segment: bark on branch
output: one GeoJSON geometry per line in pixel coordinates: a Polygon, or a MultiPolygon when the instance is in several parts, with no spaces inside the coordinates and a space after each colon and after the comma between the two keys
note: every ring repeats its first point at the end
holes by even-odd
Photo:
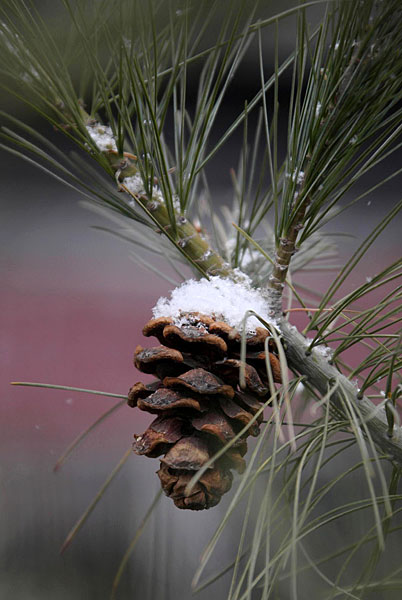
{"type": "Polygon", "coordinates": [[[300,230],[302,229],[306,210],[310,199],[306,196],[301,203],[297,211],[289,228],[286,236],[280,238],[278,247],[276,253],[273,269],[268,281],[268,293],[271,309],[270,316],[276,320],[280,319],[282,312],[282,295],[290,263],[292,257],[296,250],[296,241],[300,230]]]}
{"type": "Polygon", "coordinates": [[[330,388],[334,387],[334,391],[330,397],[330,402],[344,413],[345,396],[349,399],[350,403],[357,408],[361,416],[361,422],[365,423],[370,434],[378,449],[402,468],[402,427],[395,425],[391,437],[387,434],[389,428],[384,407],[377,408],[366,396],[359,398],[357,389],[353,383],[333,366],[329,364],[327,359],[314,349],[310,355],[306,353],[308,345],[305,339],[294,327],[282,319],[279,327],[282,335],[289,367],[293,370],[306,377],[309,383],[323,395],[327,394],[330,388]]]}

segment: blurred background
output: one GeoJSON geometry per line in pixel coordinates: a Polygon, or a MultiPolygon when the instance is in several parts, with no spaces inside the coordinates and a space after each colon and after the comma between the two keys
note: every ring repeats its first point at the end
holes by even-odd
{"type": "MultiPolygon", "coordinates": [[[[159,487],[156,475],[158,461],[132,455],[70,547],[61,556],[58,552],[67,534],[128,448],[133,434],[144,431],[150,416],[123,406],[89,436],[58,472],[52,472],[56,461],[73,439],[118,400],[81,393],[9,386],[11,381],[47,382],[125,394],[134,381],[145,380],[132,366],[132,355],[136,344],[152,345],[140,332],[159,296],[167,294],[172,285],[141,268],[129,256],[131,250],[123,242],[93,228],[111,223],[81,206],[80,196],[16,157],[0,151],[1,250],[0,263],[1,288],[0,307],[1,396],[0,547],[0,598],[18,600],[107,599],[121,558],[159,487]]],[[[168,499],[162,498],[130,561],[116,597],[166,600],[191,597],[191,581],[201,554],[231,500],[228,493],[216,509],[200,513],[179,512],[168,499]]],[[[328,226],[328,231],[342,231],[350,235],[341,240],[339,265],[345,260],[400,196],[401,181],[393,180],[328,226]]],[[[259,85],[258,65],[249,58],[234,82],[219,121],[222,131],[242,109],[244,98],[252,98],[259,85]]],[[[381,235],[377,249],[369,252],[348,285],[359,283],[400,254],[400,223],[394,223],[381,235]]],[[[231,202],[230,168],[237,166],[242,134],[236,133],[226,150],[218,155],[208,171],[218,205],[231,202]]],[[[27,121],[69,151],[62,137],[3,95],[1,106],[27,121]]],[[[237,549],[238,531],[234,524],[228,531],[210,568],[211,573],[229,562],[237,549]]],[[[306,273],[302,282],[319,291],[325,290],[333,274],[306,273]]],[[[199,600],[226,597],[228,576],[198,595],[199,600]]],[[[293,42],[292,25],[282,38],[284,54],[293,42]]],[[[393,170],[401,158],[401,153],[383,168],[393,170]]],[[[284,104],[289,90],[285,81],[282,90],[284,104]]],[[[272,65],[267,55],[267,73],[272,65]]],[[[368,176],[375,182],[377,172],[368,176]]]]}

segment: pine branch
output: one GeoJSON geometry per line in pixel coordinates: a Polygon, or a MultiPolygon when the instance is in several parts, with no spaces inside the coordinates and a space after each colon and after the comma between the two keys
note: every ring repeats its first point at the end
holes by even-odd
{"type": "MultiPolygon", "coordinates": [[[[381,453],[402,466],[402,428],[395,425],[390,430],[389,417],[385,407],[378,410],[366,396],[362,396],[351,381],[344,376],[317,351],[313,350],[313,355],[309,349],[309,344],[304,337],[281,316],[282,312],[281,304],[282,294],[291,260],[296,248],[296,240],[303,223],[304,216],[309,203],[306,197],[300,204],[286,238],[281,238],[273,270],[269,280],[269,288],[268,296],[270,303],[269,320],[273,319],[277,321],[278,329],[285,343],[285,351],[289,366],[294,372],[305,378],[309,385],[324,396],[329,393],[329,400],[336,410],[342,413],[346,395],[349,404],[357,406],[361,418],[381,453]],[[335,392],[329,392],[332,386],[335,392]]],[[[216,275],[237,279],[238,275],[196,230],[193,224],[184,217],[177,215],[177,245],[185,254],[190,263],[200,268],[205,276],[216,275]]],[[[113,152],[105,151],[104,155],[110,166],[121,189],[132,196],[151,217],[160,230],[166,232],[171,226],[170,216],[166,205],[144,194],[139,195],[132,193],[125,183],[125,179],[138,175],[138,167],[130,157],[118,158],[113,152]]],[[[95,126],[93,118],[85,116],[85,126],[95,126]]]]}
{"type": "MultiPolygon", "coordinates": [[[[270,152],[269,121],[264,97],[267,87],[262,76],[264,118],[267,132],[268,156],[275,198],[282,189],[283,209],[277,232],[278,244],[268,282],[269,318],[277,320],[279,330],[287,345],[286,352],[290,367],[307,378],[311,386],[324,395],[328,392],[329,381],[336,381],[338,389],[348,396],[350,403],[357,401],[354,386],[321,356],[310,357],[306,355],[304,338],[294,332],[282,318],[282,295],[291,262],[300,240],[304,242],[326,198],[315,197],[319,186],[330,189],[322,175],[317,177],[318,163],[332,176],[331,161],[323,164],[322,153],[331,156],[332,146],[338,144],[337,133],[343,126],[342,118],[348,123],[356,116],[360,117],[365,100],[356,91],[378,66],[383,45],[386,57],[392,40],[379,38],[379,48],[374,56],[368,44],[377,27],[388,33],[387,10],[368,28],[356,20],[356,9],[341,2],[333,37],[339,36],[345,15],[350,13],[350,32],[326,53],[325,48],[331,13],[319,36],[305,102],[301,102],[306,62],[305,53],[312,50],[303,12],[298,12],[298,45],[294,67],[294,103],[289,146],[288,166],[292,173],[290,184],[278,185],[271,156],[278,151],[270,152]],[[347,45],[351,35],[361,36],[350,49],[347,45]],[[308,113],[317,106],[315,119],[308,113]],[[319,369],[313,370],[312,363],[318,363],[319,369]],[[298,234],[307,226],[304,236],[298,234]],[[338,62],[337,68],[329,68],[338,62]],[[345,111],[342,105],[350,105],[345,111]]],[[[214,275],[236,279],[238,275],[181,210],[184,200],[175,205],[171,195],[166,168],[158,168],[162,181],[155,179],[153,160],[165,164],[162,147],[158,146],[160,108],[155,107],[151,94],[159,86],[157,73],[152,66],[152,52],[143,63],[149,66],[149,80],[141,72],[140,55],[134,57],[132,48],[123,59],[122,67],[135,59],[134,69],[139,82],[132,82],[132,99],[139,115],[139,131],[144,150],[148,146],[156,149],[157,156],[146,156],[143,161],[123,149],[124,137],[120,129],[117,136],[100,122],[95,114],[89,115],[79,101],[74,104],[71,93],[50,82],[50,74],[36,72],[40,62],[5,25],[2,33],[7,37],[6,46],[27,71],[27,79],[42,97],[46,88],[46,105],[52,107],[54,124],[85,148],[85,143],[90,146],[92,154],[116,184],[118,191],[130,196],[145,214],[154,231],[166,236],[183,258],[203,277],[214,275]],[[152,125],[152,142],[147,141],[147,134],[142,118],[145,114],[152,125]]],[[[223,44],[223,37],[211,52],[219,56],[220,48],[224,47],[225,53],[218,77],[214,82],[214,68],[207,66],[204,76],[211,92],[211,102],[206,91],[201,99],[206,112],[194,127],[202,131],[209,113],[216,115],[217,105],[214,99],[230,58],[235,61],[228,72],[232,78],[237,59],[247,46],[239,40],[236,18],[230,34],[223,44]]],[[[383,451],[400,460],[400,437],[394,427],[392,438],[383,435],[387,421],[384,415],[370,416],[373,408],[371,402],[364,396],[358,403],[364,417],[370,417],[367,426],[372,436],[383,451]]],[[[119,111],[119,127],[126,127],[134,135],[124,101],[130,97],[120,82],[120,98],[117,102],[114,89],[117,72],[108,83],[99,64],[94,63],[100,93],[105,94],[102,102],[110,119],[115,120],[109,105],[108,95],[112,97],[119,111]]],[[[195,58],[185,50],[177,55],[178,65],[170,71],[170,90],[160,103],[165,112],[174,86],[182,82],[180,72],[195,58]]],[[[195,158],[202,145],[190,147],[188,156],[181,156],[181,186],[183,183],[184,163],[192,160],[193,174],[197,170],[195,158]]],[[[370,111],[383,114],[387,106],[393,107],[393,96],[387,97],[370,111]]],[[[347,138],[335,155],[338,159],[351,146],[347,138]]],[[[338,391],[330,396],[332,404],[339,409],[342,404],[338,391]]],[[[3,136],[24,146],[24,140],[6,131],[3,136]]],[[[160,44],[171,34],[169,28],[160,33],[160,44]]],[[[280,70],[278,66],[275,77],[271,82],[277,87],[280,70]]],[[[367,21],[371,11],[369,7],[363,13],[367,21]]],[[[377,125],[373,125],[366,135],[375,132],[377,125]]],[[[178,136],[177,145],[183,145],[183,137],[178,136]]],[[[182,193],[187,196],[189,187],[182,187],[182,193]]],[[[262,70],[262,50],[260,37],[260,58],[262,70]]],[[[368,91],[368,98],[373,99],[373,91],[368,91]]],[[[242,117],[247,123],[247,109],[242,117]]],[[[235,255],[239,255],[238,239],[235,255]]],[[[392,112],[387,119],[392,124],[392,112]]],[[[258,25],[259,33],[264,23],[258,25]]]]}

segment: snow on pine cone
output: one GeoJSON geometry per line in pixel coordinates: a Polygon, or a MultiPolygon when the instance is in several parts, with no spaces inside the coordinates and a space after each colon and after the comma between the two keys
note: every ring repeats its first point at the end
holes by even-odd
{"type": "MultiPolygon", "coordinates": [[[[162,456],[158,473],[164,491],[174,502],[177,508],[199,510],[215,506],[232,485],[232,469],[243,472],[245,465],[244,456],[247,450],[246,437],[258,435],[262,414],[236,442],[202,475],[189,494],[185,495],[185,488],[195,473],[224,445],[234,438],[238,432],[248,424],[269,396],[264,343],[270,332],[258,326],[252,335],[247,335],[245,374],[245,384],[242,390],[239,381],[241,362],[240,357],[241,337],[237,330],[226,323],[198,313],[183,314],[178,326],[170,316],[151,319],[143,329],[144,336],[156,336],[161,345],[145,349],[137,345],[134,356],[134,364],[141,372],[154,375],[159,379],[150,384],[137,383],[129,390],[128,405],[158,415],[143,434],[134,436],[133,450],[138,454],[153,457],[162,456]]],[[[269,339],[269,359],[275,383],[281,381],[280,367],[273,343],[269,339]]]]}

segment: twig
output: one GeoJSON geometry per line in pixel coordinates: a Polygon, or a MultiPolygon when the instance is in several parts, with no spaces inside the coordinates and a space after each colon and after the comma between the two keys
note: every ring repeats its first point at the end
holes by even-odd
{"type": "Polygon", "coordinates": [[[291,259],[296,250],[296,242],[299,232],[303,226],[305,213],[309,202],[307,195],[301,203],[289,228],[286,236],[280,238],[278,247],[276,253],[273,269],[268,281],[268,292],[270,303],[271,312],[270,316],[276,319],[278,319],[282,313],[282,295],[291,259]]]}

